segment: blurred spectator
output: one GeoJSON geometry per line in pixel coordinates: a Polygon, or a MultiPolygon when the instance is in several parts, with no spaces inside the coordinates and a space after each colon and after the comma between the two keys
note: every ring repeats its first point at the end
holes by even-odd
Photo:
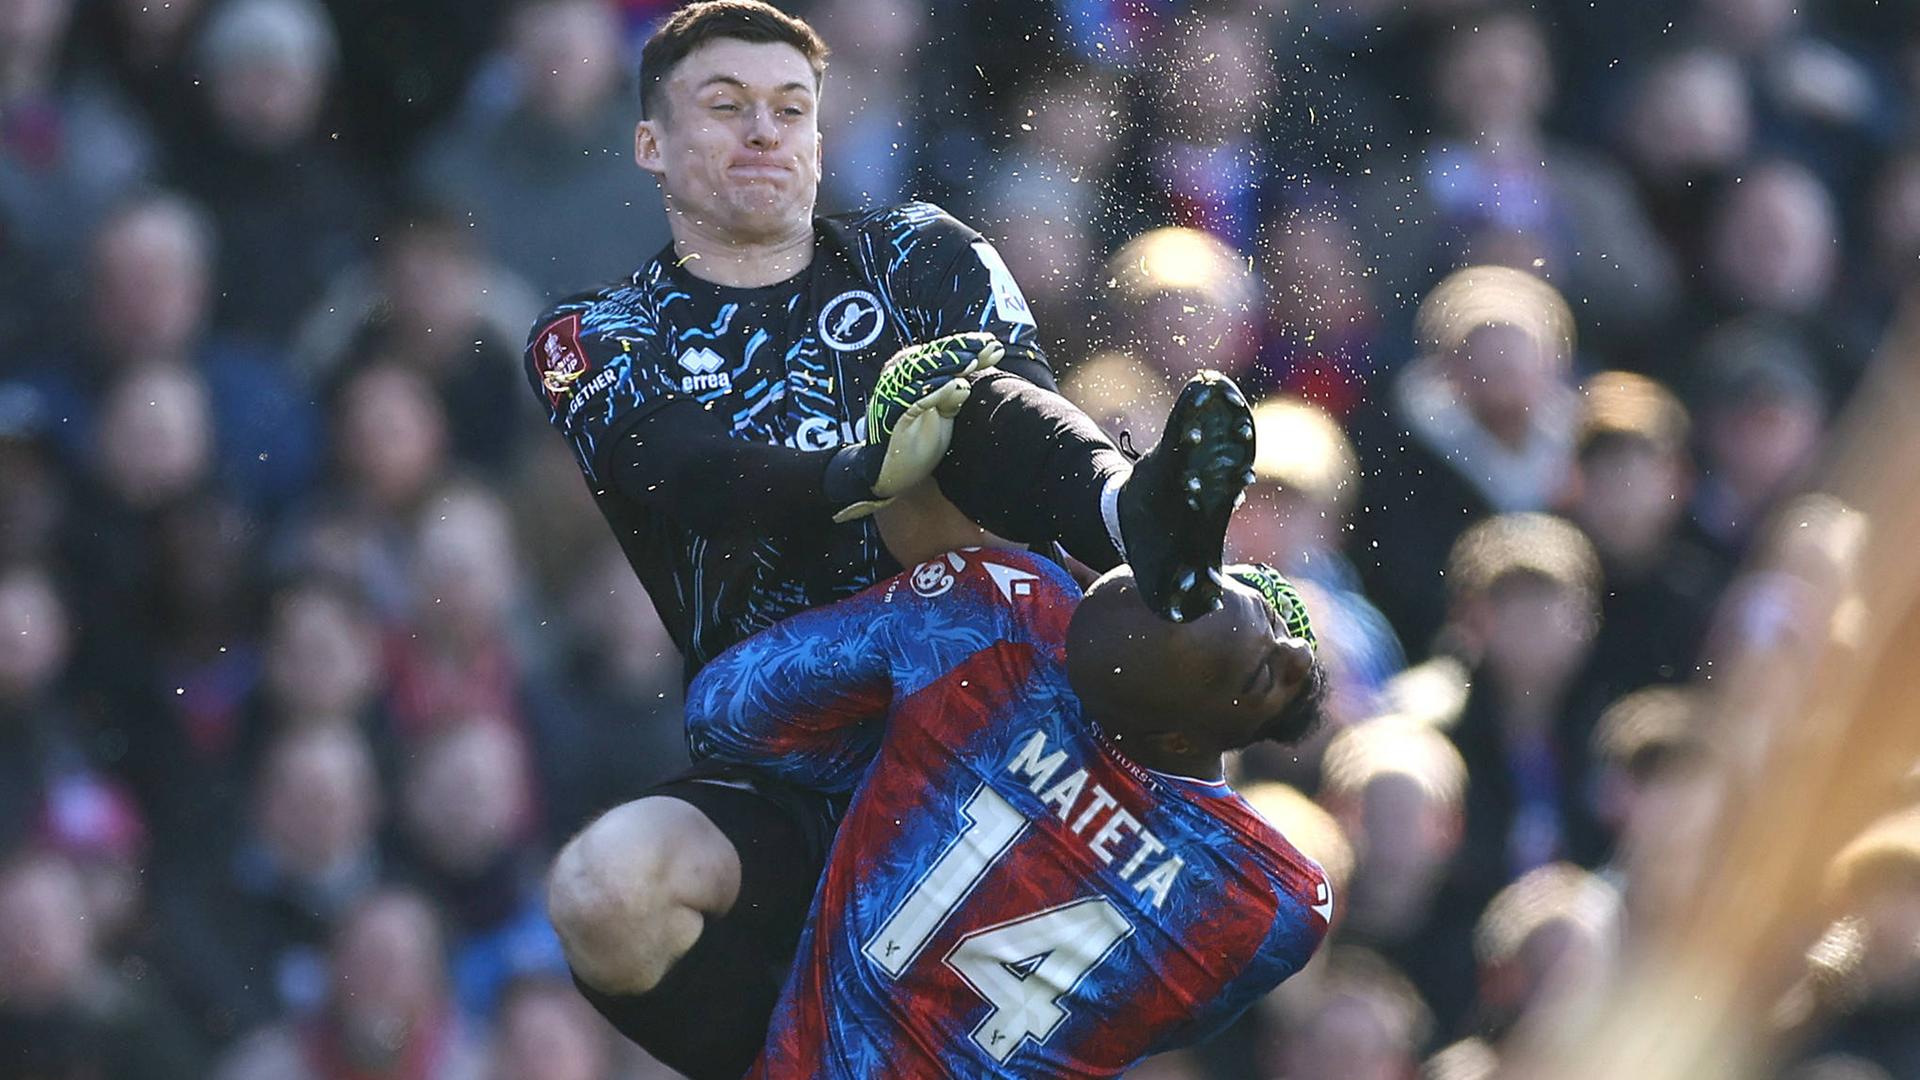
{"type": "Polygon", "coordinates": [[[415,877],[446,919],[452,994],[466,1019],[478,1025],[487,1022],[509,980],[526,973],[566,974],[559,940],[546,918],[540,885],[543,870],[522,845],[532,808],[525,748],[515,733],[496,721],[476,720],[461,723],[426,741],[414,758],[402,785],[402,823],[415,877]]]}
{"type": "Polygon", "coordinates": [[[383,622],[400,620],[410,611],[415,590],[410,578],[411,539],[407,527],[449,472],[448,420],[439,398],[422,374],[388,360],[357,366],[336,383],[327,401],[333,463],[326,483],[314,490],[284,535],[277,562],[303,572],[317,572],[345,580],[366,596],[383,622]]]}
{"type": "Polygon", "coordinates": [[[1702,344],[1696,361],[1700,386],[1695,412],[1699,418],[1702,473],[1694,494],[1689,524],[1693,537],[1727,567],[1739,563],[1775,505],[1805,484],[1822,448],[1826,428],[1825,397],[1810,357],[1802,343],[1790,333],[1766,322],[1742,321],[1720,327],[1702,344]]]}
{"type": "Polygon", "coordinates": [[[1749,156],[1753,138],[1752,108],[1747,82],[1736,58],[1723,50],[1698,45],[1660,55],[1641,69],[1628,94],[1617,140],[1624,162],[1639,179],[1641,195],[1661,233],[1683,265],[1698,265],[1705,239],[1699,232],[1711,198],[1749,156]]]}
{"type": "Polygon", "coordinates": [[[24,380],[0,380],[0,566],[50,560],[64,546],[73,503],[72,476],[64,470],[51,430],[53,421],[44,392],[24,380]]]}
{"type": "Polygon", "coordinates": [[[211,122],[195,141],[176,147],[171,173],[210,208],[220,232],[218,325],[224,331],[278,347],[285,345],[296,321],[329,278],[368,246],[372,221],[372,196],[358,165],[322,125],[323,111],[338,63],[338,45],[327,12],[314,0],[227,0],[211,12],[197,45],[211,122]]]}
{"type": "Polygon", "coordinates": [[[1445,637],[1470,670],[1470,688],[1448,730],[1473,777],[1466,800],[1465,841],[1460,858],[1461,888],[1478,902],[1520,874],[1581,849],[1591,824],[1583,795],[1586,745],[1574,743],[1563,729],[1563,710],[1592,638],[1598,604],[1599,564],[1590,544],[1572,524],[1540,513],[1491,517],[1461,535],[1445,570],[1454,598],[1445,637]]]}
{"type": "Polygon", "coordinates": [[[835,213],[903,202],[911,196],[909,179],[926,142],[919,120],[920,107],[917,63],[932,17],[927,0],[818,0],[806,17],[832,46],[832,73],[820,107],[821,137],[833,150],[821,182],[820,213],[835,213]]]}
{"type": "Polygon", "coordinates": [[[1270,121],[1277,83],[1261,20],[1226,9],[1199,10],[1176,16],[1162,38],[1161,53],[1148,86],[1152,138],[1140,151],[1135,198],[1149,192],[1167,208],[1157,218],[1207,231],[1242,251],[1254,250],[1264,188],[1278,186],[1280,172],[1272,146],[1270,121]]]}
{"type": "Polygon", "coordinates": [[[533,753],[517,763],[534,771],[520,781],[536,789],[537,807],[528,835],[545,835],[541,826],[551,829],[556,842],[598,809],[583,803],[588,787],[581,778],[596,768],[573,708],[565,703],[518,638],[512,615],[525,587],[506,510],[496,496],[477,488],[455,485],[442,490],[421,509],[412,539],[409,578],[417,586],[408,619],[389,634],[386,651],[388,676],[387,708],[399,740],[413,747],[439,732],[475,719],[501,723],[533,753]]]}
{"type": "Polygon", "coordinates": [[[1019,99],[1005,124],[1007,141],[985,185],[965,211],[968,220],[979,220],[1022,285],[1057,370],[1068,370],[1094,350],[1113,345],[1099,305],[1107,290],[1099,265],[1123,227],[1124,201],[1107,197],[1122,145],[1125,101],[1118,78],[1098,70],[1074,69],[1050,73],[1019,99]]]}
{"type": "Polygon", "coordinates": [[[223,1060],[214,1075],[219,1080],[483,1080],[487,1073],[480,1049],[448,1001],[440,925],[426,899],[406,890],[377,891],[355,906],[332,936],[325,971],[326,996],[322,1007],[309,1017],[284,1020],[249,1036],[223,1060]]]}
{"type": "Polygon", "coordinates": [[[200,59],[194,51],[208,14],[219,0],[171,0],[157,5],[146,0],[108,0],[81,6],[76,19],[79,36],[94,47],[90,62],[100,69],[97,73],[118,87],[130,107],[137,109],[156,139],[163,146],[178,146],[194,138],[209,116],[195,88],[205,81],[200,59]]]}
{"type": "Polygon", "coordinates": [[[1539,271],[1581,306],[1586,332],[1602,340],[1635,334],[1670,303],[1676,269],[1649,226],[1630,185],[1611,161],[1554,139],[1544,126],[1556,76],[1540,16],[1528,10],[1497,6],[1455,22],[1438,41],[1428,91],[1439,115],[1435,136],[1410,159],[1374,161],[1375,188],[1363,196],[1366,215],[1384,234],[1377,246],[1397,287],[1423,290],[1436,273],[1475,263],[1490,263],[1539,271]]]}
{"type": "Polygon", "coordinates": [[[598,547],[570,591],[565,609],[577,634],[570,653],[565,683],[583,713],[581,756],[588,765],[573,803],[591,815],[636,797],[639,792],[678,773],[688,762],[682,718],[682,660],[622,553],[614,546],[598,547]]]}
{"type": "Polygon", "coordinates": [[[1062,392],[1116,439],[1124,437],[1132,444],[1151,446],[1160,439],[1162,424],[1175,396],[1171,381],[1158,365],[1146,364],[1123,350],[1098,353],[1067,371],[1061,381],[1062,392]]]}
{"type": "Polygon", "coordinates": [[[1463,839],[1465,797],[1469,781],[1464,761],[1445,736],[1426,724],[1397,717],[1384,717],[1348,727],[1333,738],[1323,759],[1320,799],[1340,822],[1357,855],[1356,871],[1344,905],[1338,940],[1372,949],[1407,976],[1432,1009],[1437,1033],[1444,1037],[1460,1032],[1474,996],[1474,960],[1470,944],[1476,898],[1464,893],[1451,865],[1463,839]]]}
{"type": "Polygon", "coordinates": [[[1491,513],[1535,511],[1549,508],[1567,473],[1579,403],[1568,378],[1573,342],[1572,314],[1553,287],[1524,272],[1501,267],[1475,267],[1451,274],[1420,305],[1417,337],[1424,355],[1379,388],[1380,399],[1351,418],[1365,499],[1355,512],[1345,546],[1367,588],[1415,656],[1425,653],[1444,616],[1447,583],[1441,572],[1454,541],[1474,521],[1491,513]]]}
{"type": "Polygon", "coordinates": [[[1820,35],[1809,23],[1806,9],[1790,0],[1697,0],[1692,21],[1694,32],[1737,55],[1747,69],[1764,141],[1820,168],[1829,182],[1858,183],[1866,160],[1890,131],[1894,118],[1888,91],[1871,65],[1835,40],[1820,35]]]}
{"type": "Polygon", "coordinates": [[[381,682],[379,623],[363,597],[341,580],[317,576],[293,581],[273,595],[265,641],[259,710],[264,714],[262,729],[291,730],[341,724],[375,730],[381,682]]]}
{"type": "Polygon", "coordinates": [[[1474,946],[1481,970],[1478,1033],[1497,1045],[1520,1015],[1532,1009],[1552,1009],[1598,987],[1610,971],[1619,944],[1619,903],[1614,891],[1597,877],[1564,862],[1539,867],[1505,888],[1488,904],[1475,931],[1474,946]]]}
{"type": "Polygon", "coordinates": [[[1594,734],[1592,788],[1596,817],[1612,841],[1611,859],[1603,873],[1622,894],[1630,931],[1635,921],[1667,912],[1699,886],[1697,867],[1679,865],[1665,854],[1673,850],[1703,850],[1713,808],[1712,756],[1704,730],[1698,690],[1659,685],[1634,691],[1608,706],[1594,734]]]}
{"type": "MultiPolygon", "coordinates": [[[[1242,380],[1250,376],[1257,342],[1256,325],[1257,286],[1245,260],[1215,236],[1192,228],[1162,228],[1143,233],[1124,244],[1106,264],[1112,345],[1157,367],[1178,384],[1203,367],[1216,369],[1242,380]]],[[[1249,381],[1250,393],[1258,389],[1249,381]]]]}
{"type": "Polygon", "coordinates": [[[84,79],[64,77],[59,65],[73,0],[14,0],[0,7],[0,357],[0,372],[10,372],[21,348],[43,347],[48,313],[70,308],[78,291],[73,254],[86,249],[89,235],[111,204],[149,173],[154,152],[147,134],[115,103],[109,90],[84,79]]]}
{"type": "Polygon", "coordinates": [[[1699,547],[1678,535],[1693,488],[1689,417],[1677,398],[1655,380],[1624,372],[1602,372],[1582,384],[1576,454],[1562,510],[1593,542],[1604,572],[1600,622],[1581,694],[1590,713],[1631,689],[1651,683],[1680,681],[1692,675],[1719,591],[1725,586],[1725,568],[1699,547]]]}
{"type": "Polygon", "coordinates": [[[1359,402],[1385,360],[1379,338],[1384,317],[1374,293],[1368,266],[1352,224],[1332,209],[1300,208],[1273,217],[1264,230],[1260,250],[1266,296],[1265,329],[1261,345],[1258,383],[1267,387],[1280,387],[1338,415],[1348,414],[1359,402]]]}
{"type": "Polygon", "coordinates": [[[122,701],[133,713],[108,717],[108,730],[127,747],[119,767],[139,793],[171,856],[177,846],[191,853],[224,824],[230,804],[219,797],[236,779],[248,703],[260,676],[261,583],[256,529],[241,511],[216,495],[202,492],[169,503],[148,517],[136,538],[145,550],[131,556],[124,594],[137,604],[134,612],[108,626],[92,626],[90,674],[116,667],[122,701]]]}
{"type": "Polygon", "coordinates": [[[237,733],[219,757],[198,771],[191,804],[198,804],[204,824],[190,834],[197,841],[224,834],[244,814],[249,784],[274,746],[289,732],[337,727],[356,729],[365,737],[383,780],[396,774],[398,753],[380,698],[383,687],[380,628],[365,600],[346,581],[317,575],[292,580],[269,597],[255,661],[255,676],[247,685],[237,733]]]}
{"type": "Polygon", "coordinates": [[[326,0],[340,38],[340,69],[353,73],[335,88],[334,96],[343,119],[343,136],[377,169],[390,186],[397,186],[410,156],[424,136],[455,112],[469,91],[469,79],[499,35],[502,21],[515,0],[411,0],[399,4],[384,0],[326,0]]]}
{"type": "Polygon", "coordinates": [[[1818,316],[1828,303],[1836,279],[1839,251],[1839,218],[1830,192],[1810,170],[1794,163],[1776,160],[1748,169],[1738,183],[1723,186],[1712,212],[1708,272],[1724,311],[1756,312],[1803,320],[1818,316]]]}
{"type": "Polygon", "coordinates": [[[352,727],[332,725],[280,733],[267,750],[241,835],[208,851],[201,867],[178,867],[158,897],[172,966],[179,974],[204,1031],[221,1043],[285,1011],[297,1016],[311,1015],[327,997],[324,943],[339,921],[379,883],[383,861],[375,842],[382,809],[374,761],[365,739],[352,727]]]}
{"type": "Polygon", "coordinates": [[[160,193],[137,196],[117,207],[102,224],[90,248],[90,286],[83,332],[39,341],[29,376],[46,396],[54,437],[78,471],[102,464],[131,505],[154,506],[201,479],[200,457],[211,454],[210,477],[256,512],[272,513],[309,483],[317,450],[315,422],[303,397],[280,369],[276,356],[209,333],[210,301],[215,292],[214,235],[209,218],[195,205],[174,194],[160,193]],[[162,378],[167,405],[142,409],[141,389],[125,384],[134,368],[174,372],[162,378]],[[121,385],[120,416],[106,415],[108,392],[116,384],[121,385]]]}
{"type": "Polygon", "coordinates": [[[662,209],[644,190],[649,179],[631,163],[636,107],[622,91],[628,76],[615,12],[601,0],[526,0],[507,19],[502,43],[514,77],[514,100],[500,108],[476,102],[427,143],[415,166],[420,183],[435,197],[470,214],[490,252],[548,302],[588,286],[626,275],[668,241],[662,209]]]}
{"type": "Polygon", "coordinates": [[[1354,1080],[1406,1080],[1414,1071],[1431,1032],[1432,1018],[1414,987],[1388,963],[1373,954],[1351,946],[1335,945],[1326,953],[1325,967],[1306,995],[1275,997],[1282,1005],[1281,1033],[1268,1050],[1272,1063],[1264,1074],[1282,1080],[1301,1080],[1337,1076],[1354,1080]]]}
{"type": "Polygon", "coordinates": [[[1254,409],[1256,436],[1255,482],[1247,489],[1247,500],[1229,525],[1229,549],[1236,560],[1269,562],[1294,581],[1314,585],[1323,601],[1312,609],[1316,625],[1323,631],[1321,653],[1332,677],[1330,707],[1337,718],[1371,714],[1380,689],[1406,662],[1392,628],[1365,595],[1357,573],[1338,546],[1360,486],[1354,450],[1337,423],[1319,407],[1297,399],[1275,396],[1254,409]]]}
{"type": "Polygon", "coordinates": [[[160,996],[102,963],[81,877],[66,859],[50,854],[27,851],[0,864],[0,1069],[12,1076],[136,1080],[185,1080],[202,1075],[199,1046],[160,996]]]}
{"type": "Polygon", "coordinates": [[[523,977],[505,987],[492,1052],[493,1067],[488,1080],[614,1080],[614,1060],[607,1025],[577,991],[569,978],[559,977],[523,977]]]}
{"type": "Polygon", "coordinates": [[[1878,821],[1839,853],[1828,874],[1827,892],[1834,906],[1850,917],[1830,937],[1841,943],[1822,992],[1826,1009],[1813,1051],[1854,1055],[1883,1068],[1892,1076],[1913,1076],[1920,1067],[1920,1032],[1911,1021],[1920,1005],[1920,812],[1910,808],[1878,821]]]}
{"type": "Polygon", "coordinates": [[[487,258],[472,229],[449,209],[422,204],[400,207],[383,225],[374,259],[340,274],[302,325],[294,344],[293,362],[309,385],[325,385],[363,364],[391,362],[420,374],[436,389],[449,424],[452,453],[461,460],[499,475],[519,456],[520,438],[536,417],[523,407],[524,377],[520,367],[520,349],[526,325],[538,311],[527,287],[487,258]]]}
{"type": "Polygon", "coordinates": [[[51,576],[41,567],[22,563],[0,570],[0,852],[10,851],[29,836],[28,831],[51,786],[62,774],[87,765],[78,721],[64,685],[73,630],[66,606],[51,576]]]}
{"type": "MultiPolygon", "coordinates": [[[[1834,310],[1838,334],[1847,345],[1856,364],[1870,363],[1902,302],[1920,288],[1920,149],[1908,149],[1885,160],[1865,194],[1862,217],[1853,222],[1865,248],[1843,267],[1844,278],[1834,310]]],[[[1838,388],[1844,391],[1851,380],[1843,377],[1838,388]]]]}

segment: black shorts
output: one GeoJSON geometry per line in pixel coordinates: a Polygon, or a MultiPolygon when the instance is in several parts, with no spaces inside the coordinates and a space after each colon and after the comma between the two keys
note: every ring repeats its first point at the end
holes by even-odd
{"type": "Polygon", "coordinates": [[[653,990],[637,995],[603,994],[575,978],[583,994],[614,1027],[664,1063],[695,1079],[742,1076],[765,1043],[770,1014],[792,966],[800,934],[846,801],[802,789],[742,767],[704,763],[642,793],[640,797],[669,796],[694,806],[730,840],[741,860],[739,898],[726,915],[708,919],[699,939],[653,990]]]}
{"type": "Polygon", "coordinates": [[[744,767],[711,762],[694,764],[687,771],[644,792],[642,797],[669,796],[693,805],[729,839],[741,859],[740,898],[725,919],[742,922],[765,935],[764,943],[771,952],[784,943],[786,956],[791,956],[848,799],[807,790],[744,767]]]}

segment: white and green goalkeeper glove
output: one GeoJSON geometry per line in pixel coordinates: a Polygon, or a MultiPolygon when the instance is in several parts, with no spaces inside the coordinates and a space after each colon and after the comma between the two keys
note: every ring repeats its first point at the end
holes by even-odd
{"type": "Polygon", "coordinates": [[[835,514],[834,522],[844,522],[866,516],[929,476],[946,452],[952,436],[953,420],[971,392],[969,377],[999,364],[1005,348],[991,333],[975,332],[945,336],[900,350],[883,366],[867,406],[867,453],[877,448],[882,454],[878,473],[871,485],[872,498],[854,502],[835,514]]]}
{"type": "Polygon", "coordinates": [[[1304,599],[1294,585],[1270,565],[1262,563],[1232,564],[1224,568],[1227,574],[1260,594],[1279,616],[1289,637],[1303,640],[1313,652],[1317,652],[1317,638],[1311,624],[1304,599]]]}

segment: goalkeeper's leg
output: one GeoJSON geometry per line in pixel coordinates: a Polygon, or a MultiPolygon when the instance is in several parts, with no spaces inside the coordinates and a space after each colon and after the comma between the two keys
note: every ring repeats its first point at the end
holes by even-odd
{"type": "Polygon", "coordinates": [[[1130,562],[1149,604],[1171,619],[1192,618],[1212,608],[1221,588],[1218,572],[1227,518],[1251,474],[1253,430],[1248,404],[1232,381],[1213,373],[1197,377],[1184,389],[1170,416],[1165,440],[1134,466],[1090,417],[1062,396],[1009,370],[976,375],[971,396],[956,417],[951,445],[935,475],[943,492],[963,513],[997,535],[1026,542],[1058,540],[1072,555],[1098,570],[1130,562]]]}

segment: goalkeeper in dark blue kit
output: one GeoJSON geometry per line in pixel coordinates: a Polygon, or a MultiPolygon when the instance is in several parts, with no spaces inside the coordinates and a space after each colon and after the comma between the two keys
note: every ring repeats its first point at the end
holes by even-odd
{"type": "MultiPolygon", "coordinates": [[[[827,50],[809,25],[757,0],[710,0],[680,9],[644,47],[635,158],[662,190],[674,242],[624,281],[563,301],[535,324],[525,356],[529,382],[570,444],[600,507],[693,673],[732,644],[794,613],[850,596],[902,569],[865,515],[931,474],[948,499],[978,525],[1020,543],[1057,545],[1099,571],[1128,561],[1151,608],[1178,622],[1218,605],[1221,536],[1252,459],[1252,421],[1237,388],[1219,376],[1196,377],[1177,401],[1162,445],[1131,464],[1089,418],[1059,396],[1023,295],[990,243],[936,206],[920,203],[823,218],[813,214],[822,157],[816,115],[827,50]]],[[[758,1052],[838,815],[835,803],[741,768],[701,767],[600,818],[561,851],[550,886],[550,910],[583,993],[628,1036],[692,1077],[738,1075],[758,1052]]]]}

